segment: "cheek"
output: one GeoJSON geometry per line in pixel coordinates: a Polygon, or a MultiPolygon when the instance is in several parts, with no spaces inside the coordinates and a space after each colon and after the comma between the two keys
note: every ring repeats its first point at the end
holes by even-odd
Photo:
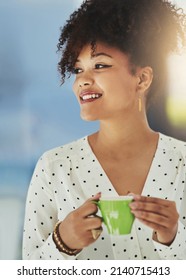
{"type": "Polygon", "coordinates": [[[130,76],[127,77],[126,75],[126,77],[122,79],[123,78],[119,79],[120,81],[120,85],[118,82],[119,87],[124,89],[122,90],[125,91],[126,94],[130,96],[131,96],[131,97],[136,95],[136,83],[134,78],[130,76]]]}
{"type": "Polygon", "coordinates": [[[130,80],[125,77],[121,76],[123,77],[115,77],[115,79],[110,79],[107,85],[110,90],[114,91],[117,96],[118,94],[118,97],[123,95],[123,97],[126,96],[131,95],[134,91],[134,85],[130,80]]]}

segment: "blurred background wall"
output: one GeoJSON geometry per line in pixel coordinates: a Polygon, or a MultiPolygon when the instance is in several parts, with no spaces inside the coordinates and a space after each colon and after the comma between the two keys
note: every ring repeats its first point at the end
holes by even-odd
{"type": "MultiPolygon", "coordinates": [[[[60,29],[69,15],[82,1],[75,0],[0,0],[0,259],[21,259],[22,230],[26,195],[33,170],[38,159],[44,151],[82,137],[98,129],[99,124],[95,122],[88,123],[81,120],[79,116],[79,107],[71,91],[72,80],[68,80],[64,85],[60,87],[60,79],[57,69],[58,56],[56,52],[60,29]]],[[[149,111],[149,122],[153,129],[186,141],[186,54],[180,56],[170,56],[169,65],[173,66],[169,71],[170,81],[167,93],[158,98],[149,111]]],[[[186,0],[177,0],[173,2],[186,9],[186,0]]]]}

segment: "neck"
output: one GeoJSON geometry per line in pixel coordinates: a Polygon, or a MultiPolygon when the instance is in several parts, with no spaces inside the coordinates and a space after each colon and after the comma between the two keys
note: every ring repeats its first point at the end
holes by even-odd
{"type": "Polygon", "coordinates": [[[90,136],[89,139],[90,144],[93,150],[97,151],[97,153],[108,154],[106,155],[115,158],[119,158],[124,155],[127,157],[132,157],[130,156],[136,155],[140,152],[145,148],[147,144],[151,144],[157,141],[158,134],[151,130],[146,119],[140,120],[136,118],[131,121],[123,121],[123,120],[115,122],[113,121],[100,121],[100,130],[96,133],[90,136]]]}

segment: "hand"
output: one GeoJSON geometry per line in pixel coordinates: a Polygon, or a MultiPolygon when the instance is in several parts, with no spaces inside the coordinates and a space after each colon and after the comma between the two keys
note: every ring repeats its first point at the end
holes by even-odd
{"type": "Polygon", "coordinates": [[[63,241],[69,248],[74,249],[81,249],[96,241],[94,240],[91,230],[94,229],[100,228],[102,223],[102,219],[101,218],[97,216],[92,216],[97,213],[98,209],[97,205],[91,201],[95,200],[99,200],[101,196],[100,192],[93,197],[87,200],[84,204],[74,211],[68,214],[66,218],[61,222],[59,229],[60,234],[63,241]]]}
{"type": "Polygon", "coordinates": [[[144,224],[150,227],[154,230],[154,235],[153,239],[159,242],[168,246],[172,243],[175,237],[177,232],[178,222],[179,215],[176,209],[176,205],[174,201],[167,200],[158,198],[141,196],[132,194],[134,198],[134,202],[130,203],[131,211],[135,216],[140,221],[144,224]]]}

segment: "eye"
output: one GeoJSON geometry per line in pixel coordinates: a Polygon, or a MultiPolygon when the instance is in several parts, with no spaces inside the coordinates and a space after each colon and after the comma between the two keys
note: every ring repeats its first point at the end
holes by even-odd
{"type": "Polygon", "coordinates": [[[74,67],[72,71],[72,73],[77,75],[78,74],[82,72],[83,70],[82,69],[78,67],[74,67]]]}
{"type": "Polygon", "coordinates": [[[95,65],[95,69],[98,69],[109,68],[113,66],[111,65],[104,64],[98,63],[96,64],[95,65]]]}

